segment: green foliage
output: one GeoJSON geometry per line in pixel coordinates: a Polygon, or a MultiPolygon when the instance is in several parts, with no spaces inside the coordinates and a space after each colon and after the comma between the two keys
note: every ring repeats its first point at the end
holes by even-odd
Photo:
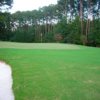
{"type": "MultiPolygon", "coordinates": [[[[100,13],[99,15],[100,9],[99,11],[100,4],[100,0],[88,0],[88,3],[87,0],[58,0],[57,4],[55,5],[43,6],[45,7],[40,8],[37,10],[29,11],[25,11],[21,12],[19,11],[13,14],[12,13],[10,17],[8,17],[8,14],[5,18],[1,16],[4,14],[1,14],[0,17],[0,40],[8,40],[22,42],[57,42],[72,43],[88,45],[100,44],[99,40],[99,36],[100,30],[99,31],[100,17],[100,13]],[[94,25],[92,25],[92,22],[94,22],[94,25]],[[94,19],[90,19],[90,17],[92,18],[94,19]],[[13,36],[12,35],[13,32],[14,33],[13,36]],[[98,19],[98,23],[97,21],[98,19]],[[22,37],[22,41],[21,39],[22,37]]],[[[10,1],[12,0],[7,0],[10,1]]],[[[5,0],[1,0],[3,1],[5,0]]]]}
{"type": "Polygon", "coordinates": [[[64,18],[59,22],[57,23],[54,29],[55,34],[58,34],[59,33],[63,35],[64,36],[69,32],[67,30],[68,26],[67,28],[67,23],[65,18],[64,18]]]}
{"type": "Polygon", "coordinates": [[[97,19],[93,22],[94,24],[94,25],[91,30],[89,36],[88,34],[89,40],[90,45],[96,46],[100,46],[100,20],[98,19],[97,19]]]}
{"type": "Polygon", "coordinates": [[[4,10],[3,7],[7,9],[6,10],[11,8],[12,6],[13,0],[0,0],[0,12],[2,12],[4,10]]]}
{"type": "Polygon", "coordinates": [[[20,29],[15,31],[14,30],[13,35],[10,39],[11,41],[22,42],[34,42],[34,34],[32,29],[26,29],[28,30],[24,29],[20,29]]]}
{"type": "Polygon", "coordinates": [[[43,38],[43,42],[51,43],[54,42],[54,34],[51,32],[49,32],[45,34],[46,35],[41,38],[43,38]]]}
{"type": "Polygon", "coordinates": [[[75,33],[72,33],[68,34],[66,38],[65,37],[64,42],[75,44],[81,44],[80,35],[81,34],[75,33]]]}
{"type": "Polygon", "coordinates": [[[76,17],[76,18],[73,22],[69,23],[67,27],[68,27],[68,32],[67,30],[68,34],[68,35],[65,36],[64,41],[65,42],[77,44],[80,44],[81,42],[81,37],[80,39],[81,35],[81,29],[80,24],[79,17],[76,17]]]}
{"type": "Polygon", "coordinates": [[[0,40],[4,40],[8,41],[12,35],[10,22],[11,20],[11,15],[8,13],[4,13],[0,12],[0,40]]]}
{"type": "Polygon", "coordinates": [[[13,1],[14,0],[0,0],[0,6],[2,6],[6,5],[11,6],[11,5],[13,1]]]}

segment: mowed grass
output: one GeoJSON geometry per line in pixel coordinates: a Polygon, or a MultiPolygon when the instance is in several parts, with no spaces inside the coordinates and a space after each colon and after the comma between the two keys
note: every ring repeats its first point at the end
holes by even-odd
{"type": "Polygon", "coordinates": [[[13,73],[13,87],[15,98],[15,100],[100,100],[100,49],[98,48],[87,47],[75,45],[63,44],[58,44],[60,43],[54,44],[32,44],[34,43],[29,44],[25,44],[5,42],[1,42],[0,45],[0,60],[4,60],[6,62],[11,65],[13,73]],[[6,45],[3,44],[7,43],[6,44],[6,45]]]}

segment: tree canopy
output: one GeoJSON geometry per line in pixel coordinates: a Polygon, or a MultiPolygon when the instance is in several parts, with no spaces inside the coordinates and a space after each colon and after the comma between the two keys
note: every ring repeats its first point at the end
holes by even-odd
{"type": "Polygon", "coordinates": [[[0,10],[2,10],[2,7],[5,6],[11,7],[13,2],[13,0],[0,0],[0,10]]]}
{"type": "MultiPolygon", "coordinates": [[[[88,45],[96,45],[100,44],[100,27],[99,29],[100,23],[100,0],[58,0],[58,4],[54,5],[45,6],[37,10],[27,11],[23,11],[21,12],[19,11],[10,15],[8,19],[9,19],[8,23],[9,23],[10,34],[11,37],[7,40],[21,42],[61,42],[74,43],[88,45]]],[[[4,25],[7,26],[8,24],[6,24],[4,25]]]]}

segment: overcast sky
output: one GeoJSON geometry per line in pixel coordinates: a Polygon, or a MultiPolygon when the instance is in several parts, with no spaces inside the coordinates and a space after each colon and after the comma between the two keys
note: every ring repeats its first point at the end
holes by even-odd
{"type": "Polygon", "coordinates": [[[13,13],[17,11],[24,11],[37,9],[44,6],[48,6],[50,4],[56,4],[57,2],[57,0],[13,0],[14,2],[13,1],[13,6],[11,10],[9,10],[13,13]]]}

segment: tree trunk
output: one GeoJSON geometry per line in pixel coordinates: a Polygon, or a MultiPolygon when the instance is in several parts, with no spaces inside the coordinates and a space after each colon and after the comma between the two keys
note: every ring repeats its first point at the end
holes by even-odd
{"type": "Polygon", "coordinates": [[[84,29],[83,18],[83,0],[80,0],[80,11],[79,15],[80,15],[81,27],[81,33],[82,41],[83,45],[86,45],[86,40],[85,42],[86,39],[84,38],[86,38],[84,34],[83,27],[84,29]]]}
{"type": "Polygon", "coordinates": [[[93,4],[92,0],[88,0],[88,5],[87,3],[88,7],[88,13],[87,11],[88,15],[87,13],[87,18],[86,31],[86,42],[88,43],[89,42],[88,39],[88,34],[90,33],[91,25],[90,27],[91,23],[90,24],[91,20],[93,23],[93,4]]]}
{"type": "Polygon", "coordinates": [[[83,36],[83,0],[80,0],[80,14],[81,26],[81,33],[83,36]]]}
{"type": "Polygon", "coordinates": [[[67,4],[68,6],[67,2],[68,4],[67,0],[65,0],[65,6],[64,10],[65,10],[64,12],[66,19],[67,22],[67,4]]]}

